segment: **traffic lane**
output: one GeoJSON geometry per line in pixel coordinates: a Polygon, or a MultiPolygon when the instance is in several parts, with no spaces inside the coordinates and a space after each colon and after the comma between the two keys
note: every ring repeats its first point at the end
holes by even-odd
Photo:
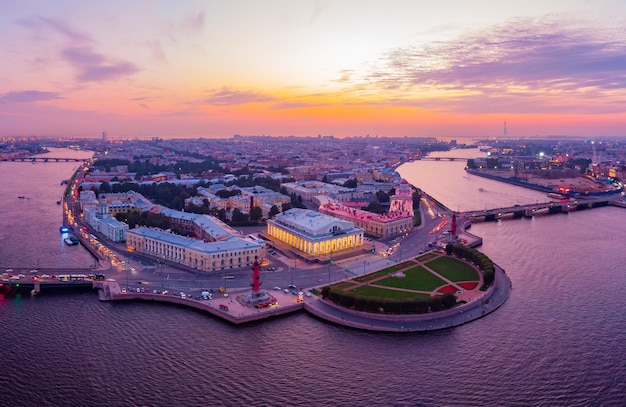
{"type": "MultiPolygon", "coordinates": [[[[183,287],[189,289],[215,288],[224,287],[228,290],[246,288],[250,287],[252,280],[252,271],[227,271],[223,273],[191,274],[178,271],[170,274],[166,269],[162,273],[155,270],[138,270],[132,272],[128,271],[119,271],[107,276],[115,279],[123,286],[141,287],[140,282],[144,282],[146,287],[162,289],[183,287]],[[224,276],[231,276],[234,278],[224,278],[224,276]]],[[[307,269],[287,271],[262,271],[261,276],[262,288],[268,290],[276,286],[284,288],[292,284],[300,288],[306,288],[328,284],[329,278],[328,266],[315,269],[307,269]]],[[[356,274],[348,272],[344,269],[334,266],[330,269],[330,281],[333,282],[356,276],[356,274]]]]}

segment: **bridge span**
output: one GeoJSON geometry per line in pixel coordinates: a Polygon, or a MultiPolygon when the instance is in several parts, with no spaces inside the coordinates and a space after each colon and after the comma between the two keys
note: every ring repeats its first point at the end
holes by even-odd
{"type": "Polygon", "coordinates": [[[540,203],[521,205],[516,205],[508,207],[471,211],[466,212],[463,214],[466,220],[474,221],[487,220],[496,220],[501,217],[509,215],[520,218],[523,217],[533,217],[535,214],[544,213],[552,214],[557,213],[567,213],[576,210],[581,210],[604,206],[607,206],[615,201],[615,197],[596,197],[586,199],[555,201],[551,201],[540,203]]]}
{"type": "Polygon", "coordinates": [[[1,161],[20,162],[33,162],[31,163],[42,162],[46,163],[49,162],[85,162],[90,159],[77,158],[57,157],[17,157],[15,158],[2,158],[1,161]]]}
{"type": "Polygon", "coordinates": [[[426,157],[416,158],[415,161],[466,161],[472,158],[462,157],[436,157],[424,156],[426,157]]]}

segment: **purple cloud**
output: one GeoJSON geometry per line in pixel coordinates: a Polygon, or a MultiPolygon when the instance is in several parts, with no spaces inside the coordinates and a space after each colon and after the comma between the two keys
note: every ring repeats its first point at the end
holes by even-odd
{"type": "Polygon", "coordinates": [[[35,33],[40,34],[40,31],[44,31],[51,30],[62,35],[67,39],[75,43],[88,43],[93,41],[89,35],[76,30],[68,24],[63,21],[54,18],[36,17],[31,19],[22,19],[16,20],[16,24],[20,25],[31,30],[35,33]]]}
{"type": "Polygon", "coordinates": [[[270,108],[274,110],[289,109],[297,109],[301,108],[320,107],[329,106],[329,103],[301,102],[296,101],[294,102],[283,102],[275,104],[270,108]]]}
{"type": "Polygon", "coordinates": [[[224,87],[219,91],[215,92],[208,98],[199,102],[203,104],[214,105],[235,105],[266,102],[271,102],[276,100],[276,98],[258,93],[254,92],[239,91],[231,90],[230,88],[224,87]]]}
{"type": "Polygon", "coordinates": [[[180,24],[180,30],[184,33],[191,35],[197,35],[201,33],[204,28],[205,22],[205,17],[204,10],[195,14],[188,15],[180,24]]]}
{"type": "Polygon", "coordinates": [[[69,24],[61,20],[42,17],[17,20],[17,24],[29,29],[40,41],[44,41],[52,34],[58,34],[66,45],[60,52],[61,58],[72,65],[77,71],[77,80],[84,82],[93,82],[111,80],[138,72],[140,68],[129,62],[108,57],[96,51],[92,37],[75,29],[69,24]]]}
{"type": "Polygon", "coordinates": [[[61,54],[62,58],[71,64],[78,71],[77,78],[79,81],[90,82],[95,82],[115,79],[121,76],[125,76],[133,74],[140,70],[134,64],[124,61],[113,61],[94,51],[89,47],[70,47],[62,50],[61,54]]]}
{"type": "Polygon", "coordinates": [[[0,95],[0,104],[19,103],[28,103],[51,100],[57,99],[61,98],[58,93],[54,92],[50,92],[33,90],[29,90],[25,91],[15,92],[10,92],[0,95]]]}
{"type": "Polygon", "coordinates": [[[592,27],[570,21],[536,20],[521,19],[487,30],[473,32],[456,40],[436,42],[422,47],[401,48],[388,53],[384,57],[365,79],[371,84],[386,90],[419,94],[420,89],[437,89],[450,92],[442,106],[447,103],[452,110],[459,108],[473,110],[481,107],[470,107],[469,103],[489,98],[494,103],[487,103],[494,108],[516,105],[505,97],[530,98],[543,91],[543,98],[535,98],[540,104],[558,106],[560,100],[576,98],[585,104],[590,99],[612,91],[626,89],[626,30],[592,27]],[[454,91],[472,92],[472,96],[460,96],[454,91]]]}

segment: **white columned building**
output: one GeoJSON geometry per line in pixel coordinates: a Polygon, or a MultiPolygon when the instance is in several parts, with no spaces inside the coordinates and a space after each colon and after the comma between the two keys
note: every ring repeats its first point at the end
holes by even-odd
{"type": "Polygon", "coordinates": [[[363,246],[364,242],[364,233],[363,229],[355,227],[353,222],[322,214],[311,210],[294,208],[278,215],[273,219],[268,221],[268,235],[310,256],[323,256],[363,246]]]}

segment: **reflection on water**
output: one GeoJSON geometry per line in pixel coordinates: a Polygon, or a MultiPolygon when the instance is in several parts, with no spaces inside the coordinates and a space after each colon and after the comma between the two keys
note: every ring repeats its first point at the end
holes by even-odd
{"type": "MultiPolygon", "coordinates": [[[[137,302],[121,303],[99,302],[95,293],[14,297],[0,299],[0,347],[2,400],[5,405],[72,406],[171,405],[351,405],[409,406],[562,405],[566,406],[621,405],[626,394],[624,385],[626,324],[622,311],[626,306],[626,292],[621,245],[626,239],[626,209],[602,208],[586,211],[524,219],[476,223],[471,231],[484,238],[483,251],[507,270],[514,288],[508,301],[496,312],[472,323],[439,332],[404,334],[363,332],[329,324],[303,313],[237,327],[205,314],[177,306],[137,302]]],[[[420,162],[401,167],[401,174],[453,209],[481,207],[491,202],[477,188],[531,200],[534,192],[500,187],[482,179],[471,186],[457,162],[420,162]],[[453,191],[468,191],[459,197],[453,191]]],[[[30,245],[51,250],[46,260],[61,262],[62,254],[43,232],[32,236],[30,245]]],[[[33,222],[58,230],[59,210],[32,211],[33,222]]],[[[19,245],[9,250],[0,245],[3,258],[21,259],[19,245]]],[[[22,233],[20,223],[2,220],[10,234],[22,233]]],[[[50,176],[57,184],[72,171],[66,166],[67,173],[50,176]]],[[[19,205],[12,216],[25,213],[19,205]]],[[[49,184],[50,191],[59,191],[58,186],[49,184]]],[[[30,253],[24,261],[35,259],[30,253]]],[[[511,205],[495,199],[494,203],[511,205]]]]}

